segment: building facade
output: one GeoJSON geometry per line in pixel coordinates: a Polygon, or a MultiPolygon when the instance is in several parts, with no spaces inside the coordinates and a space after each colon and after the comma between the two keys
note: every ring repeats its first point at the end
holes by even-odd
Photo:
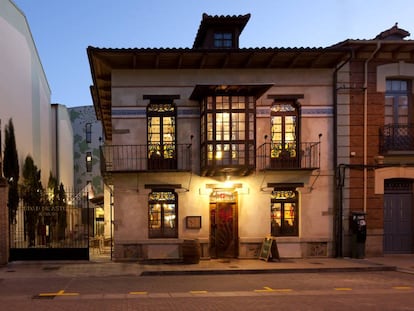
{"type": "Polygon", "coordinates": [[[103,197],[104,193],[103,182],[101,174],[100,159],[100,147],[103,143],[103,135],[101,123],[96,119],[96,115],[93,106],[81,106],[68,108],[73,131],[74,167],[75,193],[86,189],[94,209],[93,218],[93,234],[90,235],[110,237],[110,213],[109,205],[105,211],[103,197]]]}
{"type": "MultiPolygon", "coordinates": [[[[367,42],[349,40],[327,48],[297,48],[239,49],[239,37],[251,16],[213,16],[204,14],[191,49],[112,49],[89,47],[88,52],[93,82],[91,90],[97,117],[102,122],[105,139],[101,162],[106,184],[110,185],[114,225],[114,260],[176,259],[181,257],[180,247],[184,240],[195,239],[200,243],[202,258],[257,258],[264,238],[270,236],[276,239],[280,257],[336,256],[349,253],[350,241],[349,216],[352,211],[366,211],[368,227],[367,253],[376,253],[383,235],[377,212],[382,212],[382,206],[363,209],[359,176],[366,169],[365,187],[372,190],[372,197],[365,196],[366,202],[382,202],[381,194],[374,193],[374,180],[370,174],[379,171],[368,163],[355,163],[364,148],[358,147],[362,137],[352,135],[362,128],[362,109],[358,106],[369,94],[353,89],[357,80],[367,76],[377,82],[364,68],[372,65],[367,42]]],[[[401,56],[409,59],[413,56],[402,47],[401,56]]],[[[395,63],[394,54],[387,51],[390,63],[395,63]]],[[[365,146],[372,146],[375,141],[368,138],[365,146]]],[[[371,80],[364,80],[369,87],[373,87],[371,80]]],[[[373,43],[385,41],[382,36],[373,43]]],[[[379,130],[370,128],[371,133],[379,130]]]]}
{"type": "Polygon", "coordinates": [[[333,125],[332,72],[344,53],[319,49],[240,49],[238,45],[240,35],[250,16],[214,16],[204,15],[192,49],[101,49],[89,47],[88,52],[94,84],[92,91],[97,116],[102,122],[105,135],[103,158],[104,171],[113,190],[115,260],[180,258],[180,246],[184,239],[198,239],[201,245],[201,256],[205,258],[237,257],[242,258],[257,258],[264,236],[276,235],[281,256],[296,257],[331,254],[332,250],[334,179],[331,129],[333,125]]]}
{"type": "Polygon", "coordinates": [[[361,212],[366,215],[367,227],[366,254],[370,256],[400,253],[413,253],[414,249],[413,233],[414,223],[412,192],[414,154],[413,135],[413,92],[412,83],[414,76],[414,41],[406,39],[410,34],[396,25],[369,40],[346,40],[334,46],[349,50],[349,56],[335,75],[336,113],[335,125],[337,146],[335,160],[337,169],[338,193],[337,197],[338,223],[344,229],[338,232],[338,250],[343,250],[343,255],[348,255],[350,247],[350,216],[355,212],[361,212]]]}
{"type": "Polygon", "coordinates": [[[103,184],[100,169],[100,154],[99,148],[103,142],[102,133],[102,128],[101,123],[97,120],[93,106],[81,106],[77,107],[68,108],[73,131],[74,143],[74,159],[75,189],[81,190],[90,182],[96,195],[103,193],[103,184]]]}

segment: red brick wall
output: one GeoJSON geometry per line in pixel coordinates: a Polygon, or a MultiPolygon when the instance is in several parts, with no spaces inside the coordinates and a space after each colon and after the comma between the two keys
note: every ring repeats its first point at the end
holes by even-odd
{"type": "MultiPolygon", "coordinates": [[[[351,164],[357,165],[361,165],[361,168],[354,168],[350,170],[350,210],[363,210],[364,186],[364,177],[362,165],[364,164],[364,86],[364,61],[353,61],[351,64],[351,85],[355,87],[351,92],[350,127],[350,150],[356,152],[356,156],[351,158],[351,164]]],[[[367,101],[367,166],[375,165],[375,158],[379,153],[379,130],[384,121],[384,108],[385,94],[376,92],[376,67],[382,63],[371,61],[368,66],[367,101]]],[[[369,229],[383,229],[383,200],[382,195],[374,195],[374,170],[368,167],[367,174],[367,224],[369,229]]]]}

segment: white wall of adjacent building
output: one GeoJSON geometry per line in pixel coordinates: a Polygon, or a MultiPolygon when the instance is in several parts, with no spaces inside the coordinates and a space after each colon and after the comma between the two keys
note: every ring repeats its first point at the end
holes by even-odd
{"type": "MultiPolygon", "coordinates": [[[[33,38],[25,14],[10,0],[0,1],[0,37],[2,41],[0,45],[0,115],[2,131],[10,118],[13,120],[20,167],[22,171],[24,160],[28,155],[33,157],[35,164],[41,171],[42,185],[46,188],[50,172],[56,176],[57,168],[55,164],[53,135],[55,124],[52,123],[53,118],[51,104],[51,91],[33,38]]],[[[59,174],[64,178],[65,183],[73,185],[73,162],[65,155],[66,151],[59,150],[60,163],[59,174]]],[[[70,140],[71,129],[61,121],[60,138],[66,141],[70,140]]],[[[61,147],[67,143],[61,143],[61,147]]]]}

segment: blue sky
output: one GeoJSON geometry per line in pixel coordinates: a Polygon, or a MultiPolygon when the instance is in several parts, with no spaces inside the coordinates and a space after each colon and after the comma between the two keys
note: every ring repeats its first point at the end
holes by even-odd
{"type": "Polygon", "coordinates": [[[72,107],[92,104],[89,88],[92,82],[86,51],[87,46],[114,48],[155,48],[164,47],[191,48],[203,14],[216,15],[235,15],[251,13],[251,17],[240,38],[240,47],[325,47],[347,39],[372,39],[380,32],[391,27],[397,22],[400,27],[412,33],[410,39],[414,39],[414,1],[409,0],[235,0],[50,0],[13,0],[26,16],[52,91],[52,102],[72,107]]]}

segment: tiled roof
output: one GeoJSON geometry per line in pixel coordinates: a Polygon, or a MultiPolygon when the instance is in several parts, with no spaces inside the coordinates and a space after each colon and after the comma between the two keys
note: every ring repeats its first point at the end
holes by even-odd
{"type": "Polygon", "coordinates": [[[201,22],[194,41],[193,47],[199,47],[204,39],[208,29],[214,26],[215,27],[220,26],[218,27],[225,26],[237,26],[240,33],[241,33],[250,18],[251,14],[241,15],[209,15],[204,13],[202,17],[202,21],[201,22]]]}

